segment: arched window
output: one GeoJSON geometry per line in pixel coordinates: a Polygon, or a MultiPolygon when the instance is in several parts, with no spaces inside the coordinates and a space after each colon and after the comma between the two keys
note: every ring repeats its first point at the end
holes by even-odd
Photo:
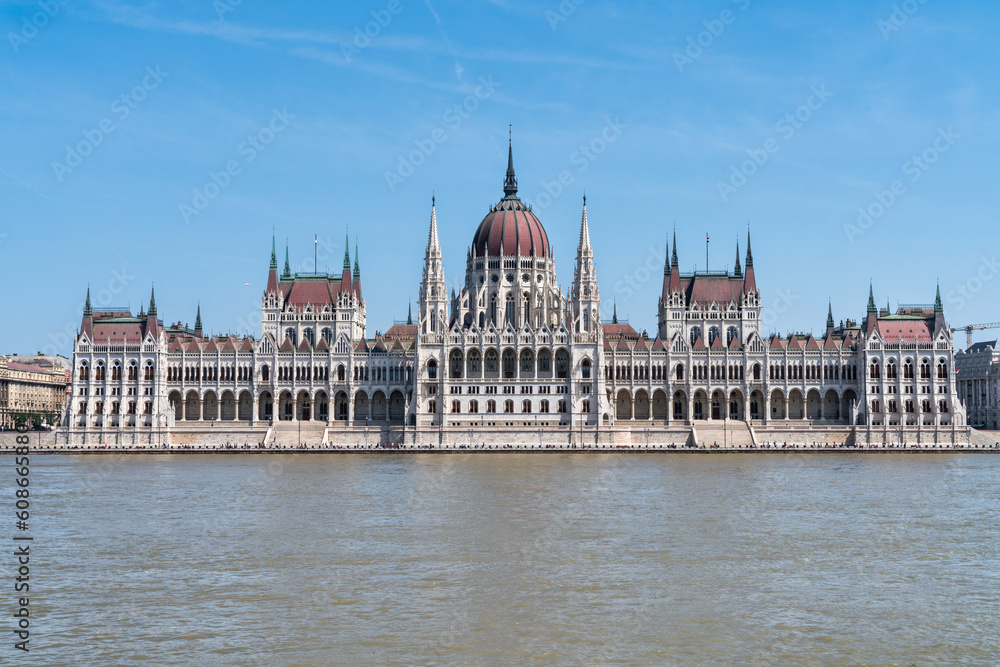
{"type": "Polygon", "coordinates": [[[496,414],[496,402],[493,400],[488,400],[487,405],[487,414],[496,414]]]}
{"type": "Polygon", "coordinates": [[[430,328],[431,332],[436,332],[437,326],[437,313],[435,309],[432,309],[430,313],[430,328]]]}
{"type": "Polygon", "coordinates": [[[903,375],[904,379],[914,379],[914,369],[912,361],[909,359],[907,359],[904,364],[903,371],[903,375]]]}
{"type": "Polygon", "coordinates": [[[512,294],[508,293],[506,297],[505,314],[505,320],[504,324],[514,325],[515,315],[514,306],[514,302],[512,294]]]}
{"type": "Polygon", "coordinates": [[[428,361],[427,365],[428,379],[436,379],[437,373],[437,364],[436,360],[432,359],[428,361]]]}
{"type": "Polygon", "coordinates": [[[309,341],[310,346],[315,346],[315,336],[313,328],[305,328],[303,334],[304,332],[304,338],[309,341]]]}
{"type": "Polygon", "coordinates": [[[479,316],[479,327],[480,329],[485,328],[485,313],[480,311],[479,316]]]}
{"type": "Polygon", "coordinates": [[[148,381],[153,379],[154,371],[153,361],[147,361],[145,366],[144,373],[144,379],[148,381]]]}
{"type": "Polygon", "coordinates": [[[468,355],[468,372],[477,374],[481,372],[481,359],[480,352],[474,348],[468,355]]]}
{"type": "Polygon", "coordinates": [[[436,401],[431,399],[428,403],[428,407],[427,412],[433,414],[437,412],[436,407],[436,401]]]}
{"type": "Polygon", "coordinates": [[[690,343],[692,347],[701,336],[701,328],[696,326],[691,328],[690,335],[690,343]]]}
{"type": "Polygon", "coordinates": [[[713,326],[709,328],[709,338],[708,343],[709,345],[713,344],[715,340],[719,337],[719,331],[718,327],[713,326]]]}
{"type": "Polygon", "coordinates": [[[753,380],[757,381],[761,380],[761,368],[760,364],[755,363],[753,367],[753,380]]]}
{"type": "Polygon", "coordinates": [[[727,345],[730,345],[737,336],[737,329],[734,327],[728,327],[727,332],[727,345]]]}
{"type": "Polygon", "coordinates": [[[265,364],[261,368],[261,376],[262,382],[269,382],[269,376],[270,372],[269,370],[269,366],[265,364]]]}
{"type": "Polygon", "coordinates": [[[332,330],[328,327],[323,328],[321,333],[322,337],[328,344],[332,344],[332,330]]]}
{"type": "Polygon", "coordinates": [[[450,370],[450,378],[462,378],[463,364],[463,360],[461,351],[455,348],[450,354],[449,360],[450,370]]]}
{"type": "Polygon", "coordinates": [[[948,379],[948,371],[947,364],[943,361],[939,361],[937,368],[937,375],[938,379],[948,379]]]}
{"type": "Polygon", "coordinates": [[[930,365],[929,360],[925,359],[921,361],[920,372],[920,379],[930,379],[930,365]]]}
{"type": "Polygon", "coordinates": [[[562,379],[567,378],[568,362],[568,353],[563,348],[557,351],[555,359],[556,371],[556,377],[562,379]]]}
{"type": "Polygon", "coordinates": [[[78,376],[81,381],[85,381],[89,380],[89,368],[85,360],[81,365],[78,370],[78,376]]]}
{"type": "Polygon", "coordinates": [[[591,410],[590,405],[590,399],[586,399],[582,401],[582,413],[590,413],[591,410]]]}
{"type": "Polygon", "coordinates": [[[498,355],[496,349],[489,349],[485,356],[484,368],[486,373],[498,373],[498,355]]]}
{"type": "Polygon", "coordinates": [[[102,362],[98,362],[96,369],[95,376],[95,381],[103,381],[105,378],[105,368],[102,362]]]}
{"type": "Polygon", "coordinates": [[[879,365],[877,360],[871,362],[870,367],[870,379],[880,379],[880,372],[879,365]]]}
{"type": "Polygon", "coordinates": [[[525,349],[521,351],[520,360],[520,372],[523,374],[532,374],[534,371],[534,359],[532,351],[529,349],[525,349]]]}
{"type": "Polygon", "coordinates": [[[469,412],[472,414],[476,414],[479,412],[478,407],[478,401],[476,400],[471,400],[469,406],[469,412]]]}
{"type": "Polygon", "coordinates": [[[513,400],[506,400],[504,403],[504,414],[513,414],[513,400]]]}
{"type": "Polygon", "coordinates": [[[538,369],[539,373],[551,373],[551,352],[546,349],[541,349],[538,354],[538,369]]]}
{"type": "Polygon", "coordinates": [[[506,378],[514,378],[516,375],[516,358],[513,350],[508,349],[503,352],[502,358],[503,376],[506,378]]]}
{"type": "Polygon", "coordinates": [[[530,296],[527,292],[523,296],[522,321],[522,325],[526,326],[530,326],[530,296]]]}
{"type": "Polygon", "coordinates": [[[676,378],[679,382],[684,380],[684,365],[679,363],[676,369],[676,378]]]}
{"type": "Polygon", "coordinates": [[[591,363],[589,359],[584,359],[581,364],[581,371],[582,379],[589,380],[591,376],[591,363]]]}
{"type": "Polygon", "coordinates": [[[452,405],[451,412],[454,414],[458,414],[462,411],[460,409],[461,405],[459,400],[455,400],[453,402],[452,400],[452,405]]]}
{"type": "Polygon", "coordinates": [[[583,330],[587,333],[590,329],[590,313],[589,309],[584,309],[583,314],[583,330]]]}
{"type": "Polygon", "coordinates": [[[531,414],[532,410],[532,404],[530,400],[522,400],[522,414],[531,414]]]}
{"type": "Polygon", "coordinates": [[[490,300],[490,320],[493,325],[497,327],[498,321],[498,304],[497,297],[494,293],[490,300]]]}
{"type": "Polygon", "coordinates": [[[886,374],[886,379],[897,379],[897,372],[895,363],[892,359],[887,363],[886,374]]]}
{"type": "Polygon", "coordinates": [[[297,346],[297,339],[296,330],[290,327],[285,329],[285,335],[286,339],[290,340],[293,346],[297,346]]]}

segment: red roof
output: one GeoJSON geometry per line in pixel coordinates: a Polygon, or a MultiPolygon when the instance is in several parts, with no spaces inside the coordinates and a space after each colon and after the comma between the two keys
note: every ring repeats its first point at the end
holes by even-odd
{"type": "Polygon", "coordinates": [[[911,342],[933,342],[933,320],[914,320],[910,319],[902,320],[887,319],[878,321],[879,331],[883,339],[888,342],[902,341],[911,342]]]}
{"type": "Polygon", "coordinates": [[[617,337],[622,336],[638,339],[640,334],[629,324],[602,324],[602,329],[605,336],[617,337]]]}
{"type": "Polygon", "coordinates": [[[739,304],[744,282],[738,278],[725,275],[697,275],[682,277],[681,289],[685,292],[687,303],[691,305],[696,303],[704,307],[714,303],[721,307],[733,303],[739,304]]]}
{"type": "Polygon", "coordinates": [[[475,233],[472,244],[473,252],[478,256],[491,256],[512,255],[546,257],[549,253],[549,243],[546,233],[538,218],[515,196],[505,198],[486,215],[475,233]]]}

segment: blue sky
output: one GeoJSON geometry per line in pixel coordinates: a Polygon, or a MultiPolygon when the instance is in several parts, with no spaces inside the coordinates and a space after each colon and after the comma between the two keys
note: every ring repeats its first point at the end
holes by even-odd
{"type": "Polygon", "coordinates": [[[432,192],[436,193],[446,276],[456,286],[463,278],[465,251],[488,206],[501,198],[510,123],[521,195],[533,202],[554,247],[562,287],[571,281],[584,190],[604,302],[639,329],[655,333],[664,239],[676,226],[682,270],[704,269],[707,232],[712,269],[729,268],[749,226],[768,330],[822,332],[829,299],[836,319],[863,317],[871,279],[878,304],[931,303],[939,280],[951,325],[998,321],[996,156],[1000,154],[997,30],[1000,8],[992,3],[930,0],[823,3],[735,1],[649,3],[404,0],[340,3],[242,1],[121,2],[44,0],[1,4],[0,92],[0,257],[8,275],[0,352],[69,351],[88,282],[97,306],[141,306],[155,282],[160,317],[192,323],[199,302],[207,332],[259,332],[259,303],[267,272],[272,228],[301,271],[312,271],[314,233],[321,238],[320,267],[340,272],[346,231],[359,246],[369,334],[388,328],[417,295],[432,192]]]}

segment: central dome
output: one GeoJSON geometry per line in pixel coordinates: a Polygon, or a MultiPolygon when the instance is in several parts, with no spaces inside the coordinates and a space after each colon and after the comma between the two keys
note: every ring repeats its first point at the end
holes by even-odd
{"type": "Polygon", "coordinates": [[[545,230],[539,220],[517,196],[517,183],[512,160],[512,147],[509,146],[508,165],[504,187],[505,196],[497,205],[492,207],[477,229],[472,244],[474,254],[479,257],[522,256],[547,257],[549,253],[549,244],[545,230]]]}

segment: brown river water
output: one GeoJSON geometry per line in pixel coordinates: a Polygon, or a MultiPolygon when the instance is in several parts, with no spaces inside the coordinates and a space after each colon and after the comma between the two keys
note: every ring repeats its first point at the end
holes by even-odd
{"type": "MultiPolygon", "coordinates": [[[[32,629],[30,657],[15,655],[12,631],[0,648],[0,664],[71,665],[1000,665],[1000,456],[965,454],[499,454],[32,456],[32,629]]],[[[12,472],[0,484],[12,516],[12,472]]],[[[5,583],[4,609],[14,603],[5,583]]]]}

